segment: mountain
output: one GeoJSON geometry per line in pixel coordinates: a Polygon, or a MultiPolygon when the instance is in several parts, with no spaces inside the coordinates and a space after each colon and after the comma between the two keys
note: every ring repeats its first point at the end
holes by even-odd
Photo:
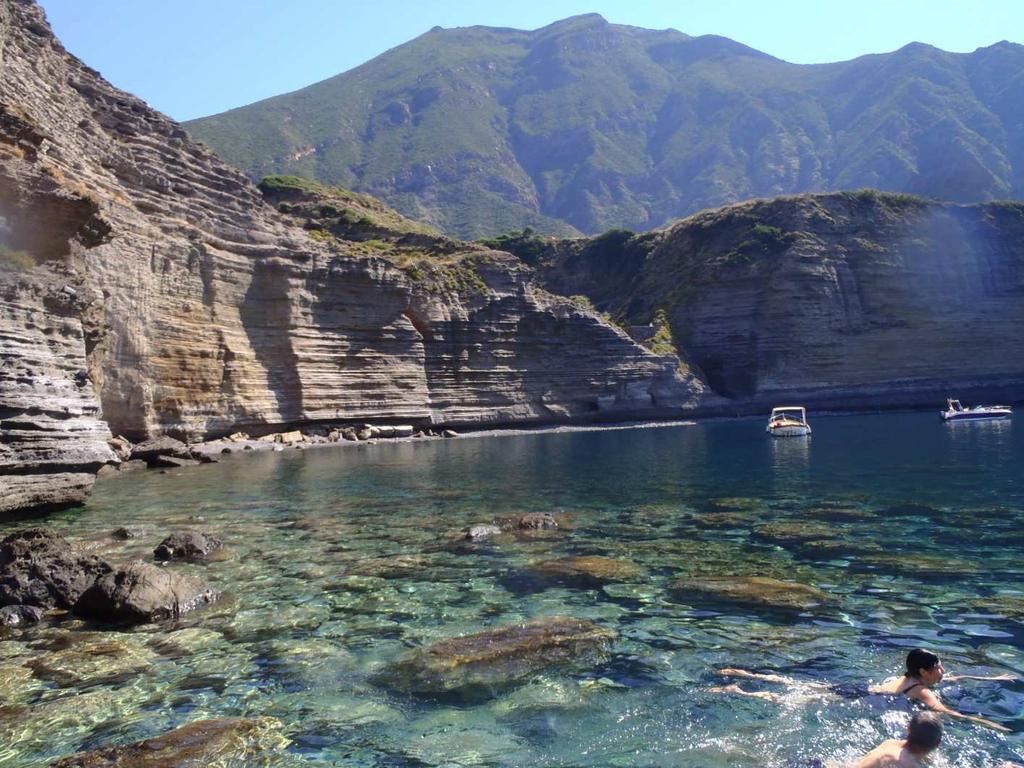
{"type": "Polygon", "coordinates": [[[836,64],[794,65],[723,38],[611,25],[597,14],[571,18],[532,32],[482,27],[435,29],[352,70],[295,92],[186,124],[189,131],[255,180],[269,173],[294,174],[374,194],[405,214],[460,237],[477,238],[527,226],[551,234],[596,233],[615,226],[647,231],[695,211],[754,197],[870,187],[968,203],[1024,196],[1024,47],[1004,42],[966,54],[949,53],[921,44],[836,64]]]}
{"type": "Polygon", "coordinates": [[[649,334],[665,323],[661,337],[682,352],[690,368],[739,411],[785,401],[817,406],[859,407],[938,406],[952,393],[973,400],[1019,401],[1024,395],[1024,203],[1004,202],[970,205],[939,203],[912,196],[866,190],[753,201],[702,212],[659,231],[637,235],[616,230],[596,238],[553,241],[537,237],[502,238],[501,246],[518,253],[537,270],[537,279],[553,291],[584,296],[624,325],[649,334]]]}
{"type": "Polygon", "coordinates": [[[132,95],[116,89],[60,46],[38,6],[29,0],[0,2],[0,511],[76,503],[88,495],[99,468],[117,461],[108,444],[112,432],[136,440],[167,434],[194,441],[245,429],[261,435],[289,426],[370,420],[427,425],[472,425],[677,414],[694,405],[704,386],[680,370],[677,358],[650,353],[594,311],[542,290],[514,255],[448,239],[365,196],[286,178],[268,179],[262,192],[238,171],[189,138],[185,130],[132,95]]]}

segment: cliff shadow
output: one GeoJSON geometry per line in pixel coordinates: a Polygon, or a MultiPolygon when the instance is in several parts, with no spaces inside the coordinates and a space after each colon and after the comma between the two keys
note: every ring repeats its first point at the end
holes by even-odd
{"type": "Polygon", "coordinates": [[[289,265],[262,258],[254,263],[252,278],[238,312],[256,359],[264,369],[268,388],[277,402],[277,412],[282,422],[289,423],[301,420],[304,414],[303,391],[299,370],[299,363],[292,340],[292,298],[290,294],[289,265]]]}

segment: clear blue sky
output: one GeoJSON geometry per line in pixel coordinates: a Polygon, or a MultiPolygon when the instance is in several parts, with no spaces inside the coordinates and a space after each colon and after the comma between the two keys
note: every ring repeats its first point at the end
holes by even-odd
{"type": "Polygon", "coordinates": [[[66,47],[120,88],[133,92],[179,121],[211,114],[305,86],[349,69],[438,25],[448,27],[483,25],[534,29],[571,15],[598,11],[611,22],[658,29],[673,28],[691,35],[719,34],[791,62],[810,63],[845,60],[864,54],[892,51],[913,40],[964,53],[1003,40],[1024,43],[1024,0],[863,0],[839,3],[834,0],[514,0],[499,3],[482,0],[60,0],[40,0],[54,28],[66,47]]]}

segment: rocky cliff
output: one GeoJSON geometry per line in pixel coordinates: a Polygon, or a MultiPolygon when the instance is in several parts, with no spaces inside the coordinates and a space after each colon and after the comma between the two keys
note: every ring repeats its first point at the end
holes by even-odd
{"type": "Polygon", "coordinates": [[[749,410],[779,400],[798,400],[811,405],[872,406],[940,405],[946,395],[1024,400],[1024,202],[959,205],[869,191],[755,201],[697,214],[661,231],[640,235],[616,230],[596,239],[563,241],[555,245],[529,240],[506,244],[537,265],[540,279],[554,291],[583,294],[625,323],[649,323],[659,309],[666,313],[678,346],[715,392],[731,399],[736,410],[749,410]]]}
{"type": "Polygon", "coordinates": [[[366,246],[287,217],[268,205],[249,181],[140,100],[116,89],[61,47],[37,6],[27,0],[9,0],[0,6],[0,200],[3,229],[0,256],[0,477],[0,510],[80,500],[96,467],[109,460],[108,429],[135,439],[165,433],[194,439],[241,428],[257,431],[284,424],[358,419],[409,420],[439,424],[471,424],[673,413],[699,396],[701,384],[678,372],[678,360],[650,354],[597,315],[535,287],[525,266],[509,255],[477,248],[435,265],[432,250],[366,246]]]}

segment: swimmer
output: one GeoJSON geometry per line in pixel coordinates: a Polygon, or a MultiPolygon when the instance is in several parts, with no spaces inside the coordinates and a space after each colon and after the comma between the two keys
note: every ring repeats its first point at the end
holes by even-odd
{"type": "Polygon", "coordinates": [[[943,731],[942,721],[937,714],[930,712],[919,712],[913,716],[908,726],[907,736],[905,740],[893,739],[887,740],[874,749],[854,764],[855,768],[921,768],[923,760],[939,746],[943,731]]]}
{"type": "Polygon", "coordinates": [[[871,693],[902,695],[922,703],[931,710],[956,718],[970,721],[1005,732],[1012,732],[1009,728],[982,717],[964,714],[946,706],[931,688],[942,681],[952,682],[960,680],[1011,681],[1017,678],[1009,675],[988,676],[966,675],[946,675],[944,667],[937,654],[917,647],[909,652],[906,659],[906,670],[903,675],[891,678],[878,685],[868,688],[871,693]]]}
{"type": "MultiPolygon", "coordinates": [[[[946,706],[931,688],[944,680],[948,682],[963,680],[1010,681],[1018,679],[1009,675],[988,676],[966,675],[947,675],[938,655],[918,647],[909,652],[906,661],[906,674],[891,678],[880,684],[864,688],[851,688],[810,681],[802,681],[780,675],[755,673],[735,668],[725,668],[718,671],[720,675],[732,677],[739,677],[790,686],[816,692],[821,698],[833,694],[849,698],[858,698],[868,694],[901,695],[920,702],[932,710],[953,717],[973,722],[1005,732],[1012,732],[1008,727],[982,717],[961,713],[946,706]]],[[[767,692],[752,692],[743,690],[738,684],[711,688],[712,692],[733,693],[780,703],[784,699],[778,694],[767,692]]]]}

